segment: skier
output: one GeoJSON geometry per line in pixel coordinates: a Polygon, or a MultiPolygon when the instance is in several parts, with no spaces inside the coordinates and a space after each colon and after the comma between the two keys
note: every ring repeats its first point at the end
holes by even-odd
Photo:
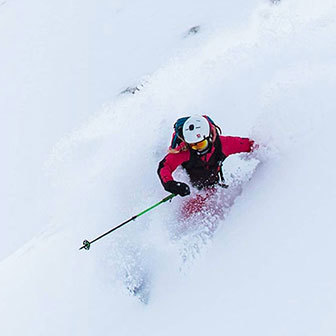
{"type": "Polygon", "coordinates": [[[246,138],[227,136],[221,136],[218,131],[218,128],[209,117],[205,116],[196,115],[185,119],[181,129],[183,134],[177,134],[180,142],[176,148],[170,147],[169,152],[159,164],[158,170],[158,174],[165,190],[171,193],[185,197],[190,194],[190,188],[186,183],[175,181],[172,176],[177,167],[181,165],[185,170],[189,176],[191,185],[199,190],[206,189],[210,189],[217,185],[223,185],[224,181],[221,168],[223,162],[228,156],[236,153],[252,151],[254,141],[246,138]]]}

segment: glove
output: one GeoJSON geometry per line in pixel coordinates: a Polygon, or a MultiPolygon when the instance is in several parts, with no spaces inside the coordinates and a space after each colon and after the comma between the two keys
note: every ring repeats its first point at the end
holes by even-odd
{"type": "Polygon", "coordinates": [[[164,188],[167,191],[172,193],[176,195],[179,195],[183,197],[190,194],[190,189],[188,185],[182,182],[177,182],[173,180],[165,183],[164,188]]]}

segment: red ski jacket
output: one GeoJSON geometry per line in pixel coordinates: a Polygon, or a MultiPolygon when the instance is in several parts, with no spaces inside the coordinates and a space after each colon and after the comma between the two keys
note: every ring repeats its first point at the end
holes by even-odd
{"type": "Polygon", "coordinates": [[[192,185],[200,189],[214,185],[219,182],[219,174],[222,163],[229,155],[242,152],[250,152],[254,143],[255,142],[247,138],[227,136],[223,136],[217,135],[211,149],[208,153],[201,155],[196,151],[189,148],[186,151],[181,149],[187,144],[183,143],[177,148],[176,153],[168,153],[159,165],[158,172],[163,187],[169,181],[173,180],[172,174],[180,164],[187,172],[190,178],[192,185]]]}

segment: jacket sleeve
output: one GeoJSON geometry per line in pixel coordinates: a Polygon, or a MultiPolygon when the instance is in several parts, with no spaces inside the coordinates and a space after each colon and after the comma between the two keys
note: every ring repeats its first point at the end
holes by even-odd
{"type": "Polygon", "coordinates": [[[173,180],[172,174],[176,169],[178,166],[185,162],[189,160],[190,156],[190,155],[189,151],[182,151],[184,152],[175,153],[171,153],[167,154],[163,160],[159,163],[158,171],[157,171],[163,186],[169,181],[173,180]]]}
{"type": "Polygon", "coordinates": [[[227,156],[238,153],[245,152],[251,152],[254,141],[249,139],[250,138],[233,137],[229,136],[220,136],[220,138],[222,146],[222,152],[227,156]]]}

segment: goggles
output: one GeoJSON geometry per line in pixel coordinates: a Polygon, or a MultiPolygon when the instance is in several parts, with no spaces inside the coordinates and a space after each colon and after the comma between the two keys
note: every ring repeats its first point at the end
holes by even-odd
{"type": "Polygon", "coordinates": [[[202,151],[207,148],[208,144],[208,140],[206,139],[203,140],[199,142],[190,144],[190,146],[193,150],[202,151]]]}

